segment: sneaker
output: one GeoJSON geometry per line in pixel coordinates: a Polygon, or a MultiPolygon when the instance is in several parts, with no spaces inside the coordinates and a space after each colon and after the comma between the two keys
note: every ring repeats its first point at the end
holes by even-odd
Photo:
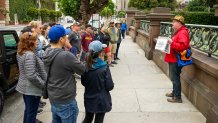
{"type": "Polygon", "coordinates": [[[39,108],[38,107],[37,113],[38,115],[42,113],[43,111],[43,109],[39,108]]]}
{"type": "Polygon", "coordinates": [[[113,64],[119,64],[115,61],[110,62],[113,64]]]}
{"type": "Polygon", "coordinates": [[[166,95],[164,96],[169,97],[173,97],[174,96],[173,93],[166,93],[166,95]]]}
{"type": "Polygon", "coordinates": [[[182,99],[181,98],[173,97],[172,98],[168,98],[167,101],[173,103],[182,103],[182,99]]]}
{"type": "Polygon", "coordinates": [[[43,122],[37,119],[36,118],[36,122],[34,123],[43,123],[43,122]]]}

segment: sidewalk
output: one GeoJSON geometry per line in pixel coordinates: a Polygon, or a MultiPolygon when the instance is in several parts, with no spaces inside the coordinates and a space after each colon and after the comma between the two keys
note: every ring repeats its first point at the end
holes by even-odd
{"type": "MultiPolygon", "coordinates": [[[[115,89],[110,93],[112,94],[113,108],[111,112],[106,114],[104,123],[206,123],[206,120],[202,114],[183,96],[183,104],[173,104],[166,101],[165,93],[171,91],[172,86],[170,81],[168,77],[151,61],[149,61],[144,57],[144,53],[137,44],[133,43],[130,37],[126,37],[126,39],[122,42],[119,55],[121,60],[117,62],[120,63],[113,68],[111,68],[112,75],[115,85],[115,89]]],[[[81,123],[84,117],[84,113],[83,98],[84,89],[79,80],[77,86],[77,99],[79,107],[80,112],[78,118],[78,123],[81,123]]],[[[49,102],[47,100],[47,104],[42,114],[38,115],[38,119],[42,120],[45,123],[51,123],[52,116],[51,115],[49,102]]],[[[22,116],[17,122],[18,123],[22,123],[22,116]]]]}

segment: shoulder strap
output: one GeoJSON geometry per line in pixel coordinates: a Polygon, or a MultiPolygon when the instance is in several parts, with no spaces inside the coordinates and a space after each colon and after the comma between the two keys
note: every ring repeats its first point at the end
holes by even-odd
{"type": "Polygon", "coordinates": [[[49,75],[50,77],[50,72],[53,62],[58,54],[61,52],[63,51],[61,51],[59,52],[55,55],[53,60],[52,60],[50,65],[49,66],[47,77],[46,83],[45,84],[47,88],[48,83],[49,75]]]}

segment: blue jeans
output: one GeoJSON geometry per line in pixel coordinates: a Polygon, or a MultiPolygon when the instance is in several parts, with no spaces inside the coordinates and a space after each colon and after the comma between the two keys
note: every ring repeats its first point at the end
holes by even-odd
{"type": "Polygon", "coordinates": [[[63,104],[51,104],[52,118],[53,116],[52,123],[75,123],[77,122],[77,118],[79,110],[77,104],[76,100],[73,100],[71,103],[62,105],[63,104]]]}
{"type": "Polygon", "coordinates": [[[179,67],[177,63],[169,63],[169,75],[171,82],[172,80],[173,86],[173,92],[171,92],[175,95],[173,96],[176,97],[180,99],[181,97],[181,85],[180,76],[182,67],[179,67]]]}
{"type": "Polygon", "coordinates": [[[41,97],[37,96],[27,95],[23,95],[23,97],[25,105],[24,116],[23,123],[35,123],[36,121],[36,117],[39,104],[40,100],[41,97]]]}

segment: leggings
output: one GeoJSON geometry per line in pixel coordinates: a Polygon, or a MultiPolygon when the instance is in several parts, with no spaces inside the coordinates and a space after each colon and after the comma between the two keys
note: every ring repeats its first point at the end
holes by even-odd
{"type": "Polygon", "coordinates": [[[93,114],[95,113],[86,112],[85,118],[82,123],[92,123],[92,121],[95,115],[95,118],[94,123],[103,123],[104,119],[105,113],[99,113],[93,114]]]}

